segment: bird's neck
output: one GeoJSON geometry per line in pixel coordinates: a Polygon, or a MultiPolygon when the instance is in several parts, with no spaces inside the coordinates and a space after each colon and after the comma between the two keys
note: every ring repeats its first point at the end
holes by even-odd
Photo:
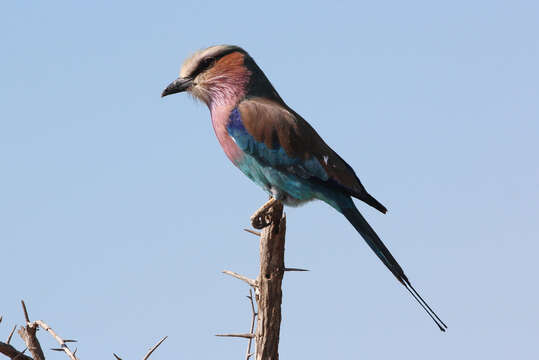
{"type": "Polygon", "coordinates": [[[212,112],[219,108],[225,107],[227,108],[240,102],[244,98],[246,93],[245,88],[248,80],[240,76],[229,76],[231,77],[222,78],[217,81],[208,88],[207,92],[207,96],[204,101],[210,110],[212,112]]]}

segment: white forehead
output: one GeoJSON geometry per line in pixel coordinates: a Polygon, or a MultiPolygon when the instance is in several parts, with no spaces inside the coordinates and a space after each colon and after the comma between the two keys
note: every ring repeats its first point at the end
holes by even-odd
{"type": "Polygon", "coordinates": [[[238,47],[229,45],[217,45],[202,50],[198,50],[186,59],[183,64],[180,71],[180,77],[184,77],[188,76],[195,70],[199,63],[203,58],[215,56],[225,51],[230,50],[237,48],[238,50],[242,51],[242,49],[238,47]]]}

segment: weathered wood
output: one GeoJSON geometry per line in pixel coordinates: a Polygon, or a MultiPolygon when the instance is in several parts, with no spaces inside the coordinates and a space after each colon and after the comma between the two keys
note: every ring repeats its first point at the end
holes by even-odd
{"type": "Polygon", "coordinates": [[[281,202],[275,201],[267,211],[266,219],[269,225],[263,228],[260,238],[260,271],[257,280],[256,300],[258,305],[258,315],[256,335],[256,360],[278,360],[279,356],[278,351],[281,317],[282,292],[281,287],[285,267],[284,262],[286,219],[283,213],[283,206],[281,202]]]}
{"type": "Polygon", "coordinates": [[[13,359],[20,360],[34,360],[29,356],[28,356],[17,350],[11,345],[7,343],[1,342],[0,343],[0,354],[2,354],[8,357],[13,360],[13,359]]]}
{"type": "Polygon", "coordinates": [[[19,329],[18,333],[25,343],[32,356],[34,360],[45,360],[45,357],[39,342],[36,336],[36,332],[38,328],[38,325],[34,323],[27,323],[27,325],[19,329]]]}

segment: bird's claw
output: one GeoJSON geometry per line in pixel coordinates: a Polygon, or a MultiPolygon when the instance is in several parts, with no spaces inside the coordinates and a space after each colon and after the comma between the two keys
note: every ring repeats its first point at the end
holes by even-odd
{"type": "Polygon", "coordinates": [[[254,213],[251,217],[251,223],[252,227],[259,230],[265,228],[271,224],[271,218],[269,212],[270,210],[277,201],[276,199],[272,198],[268,201],[254,213]]]}
{"type": "Polygon", "coordinates": [[[258,216],[254,217],[251,218],[251,224],[253,228],[260,230],[270,225],[271,222],[267,220],[267,213],[265,213],[258,216]]]}

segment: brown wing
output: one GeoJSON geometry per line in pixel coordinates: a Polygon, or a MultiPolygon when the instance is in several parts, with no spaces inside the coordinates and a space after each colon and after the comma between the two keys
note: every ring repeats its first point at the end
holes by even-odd
{"type": "Polygon", "coordinates": [[[308,173],[317,181],[321,181],[330,186],[337,187],[349,195],[364,201],[384,213],[387,211],[385,207],[370,195],[369,195],[351,167],[334,151],[330,148],[312,127],[300,116],[291,109],[273,101],[262,98],[253,98],[242,101],[238,106],[241,116],[241,121],[246,131],[257,143],[263,144],[269,149],[275,150],[282,148],[289,159],[296,159],[307,165],[311,164],[317,166],[307,166],[308,173]],[[325,171],[316,171],[321,168],[325,171]]]}

